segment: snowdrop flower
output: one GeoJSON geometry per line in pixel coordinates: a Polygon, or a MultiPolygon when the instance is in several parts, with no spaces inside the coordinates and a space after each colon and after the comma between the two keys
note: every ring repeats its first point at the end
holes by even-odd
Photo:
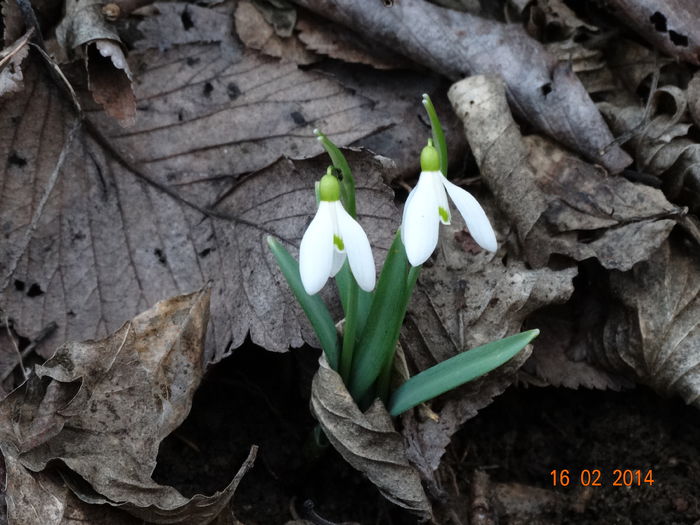
{"type": "Polygon", "coordinates": [[[470,193],[447,180],[439,170],[439,156],[430,139],[421,153],[421,174],[416,187],[410,192],[404,208],[401,229],[401,237],[405,247],[408,259],[412,266],[418,266],[424,263],[434,251],[437,244],[440,223],[449,224],[451,217],[447,196],[448,194],[463,217],[473,239],[484,249],[495,252],[498,247],[494,231],[482,207],[470,193]]]}
{"type": "Polygon", "coordinates": [[[321,178],[318,191],[320,200],[317,212],[303,236],[300,247],[299,266],[302,283],[307,293],[312,296],[322,289],[329,277],[335,276],[342,266],[347,255],[350,268],[360,288],[368,292],[374,288],[376,279],[374,261],[369,241],[361,226],[353,219],[340,202],[340,186],[336,177],[328,173],[321,178]]]}

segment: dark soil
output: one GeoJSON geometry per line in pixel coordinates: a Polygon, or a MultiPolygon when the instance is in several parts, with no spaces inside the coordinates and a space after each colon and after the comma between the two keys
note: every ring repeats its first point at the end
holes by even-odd
{"type": "MultiPolygon", "coordinates": [[[[455,476],[454,488],[467,495],[475,468],[489,473],[493,483],[518,483],[562,493],[561,506],[541,518],[541,523],[619,524],[693,524],[700,520],[700,455],[700,413],[676,400],[665,400],[642,388],[622,393],[512,387],[456,434],[444,460],[455,476]],[[616,468],[652,471],[653,485],[614,486],[616,468]],[[600,470],[600,486],[584,488],[580,479],[582,469],[600,470]],[[570,485],[553,487],[551,470],[569,469],[570,485]]],[[[312,500],[319,515],[332,522],[353,521],[365,524],[393,524],[416,523],[411,516],[384,501],[375,488],[329,448],[320,458],[312,459],[307,446],[315,423],[308,410],[308,396],[318,352],[308,347],[285,354],[273,354],[253,345],[246,345],[209,371],[196,395],[189,419],[162,443],[155,480],[176,485],[187,497],[199,492],[211,493],[227,485],[254,444],[260,447],[255,467],[245,476],[234,498],[233,509],[243,524],[280,524],[293,518],[292,507],[304,518],[303,502],[312,500]]],[[[503,517],[499,523],[511,523],[503,517]]]]}

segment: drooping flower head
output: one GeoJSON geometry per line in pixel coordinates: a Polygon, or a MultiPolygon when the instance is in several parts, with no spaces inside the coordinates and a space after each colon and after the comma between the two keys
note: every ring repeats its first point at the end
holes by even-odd
{"type": "Polygon", "coordinates": [[[412,266],[420,266],[431,256],[437,245],[439,233],[439,224],[450,224],[451,216],[447,195],[449,196],[461,214],[472,237],[482,248],[494,252],[498,249],[494,231],[484,211],[475,198],[465,190],[452,183],[439,171],[439,155],[429,139],[428,144],[421,152],[421,173],[416,187],[410,192],[404,207],[401,229],[401,235],[408,259],[412,266]]]}
{"type": "Polygon", "coordinates": [[[376,278],[374,261],[369,241],[361,226],[350,215],[344,208],[340,200],[340,186],[336,177],[330,173],[330,167],[329,172],[321,178],[318,189],[319,205],[315,216],[305,232],[300,245],[299,266],[302,283],[307,293],[312,296],[321,290],[329,278],[335,276],[342,267],[347,256],[350,269],[360,288],[370,292],[375,286],[376,278]]]}

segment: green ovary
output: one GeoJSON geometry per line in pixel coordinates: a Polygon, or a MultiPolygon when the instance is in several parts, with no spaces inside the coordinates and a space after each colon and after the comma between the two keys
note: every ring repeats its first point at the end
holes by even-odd
{"type": "Polygon", "coordinates": [[[442,220],[442,221],[446,223],[450,221],[450,218],[449,211],[444,208],[440,206],[439,209],[439,215],[442,220]]]}

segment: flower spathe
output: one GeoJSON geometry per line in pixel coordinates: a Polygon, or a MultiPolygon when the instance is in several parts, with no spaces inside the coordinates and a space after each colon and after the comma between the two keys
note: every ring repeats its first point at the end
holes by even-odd
{"type": "Polygon", "coordinates": [[[401,237],[411,266],[420,266],[430,257],[437,245],[439,233],[439,223],[450,224],[451,217],[447,195],[449,196],[461,214],[472,237],[482,248],[493,252],[497,250],[496,236],[487,216],[478,202],[470,193],[449,181],[439,170],[439,159],[436,149],[429,143],[421,154],[421,172],[418,183],[410,193],[404,207],[401,229],[401,237]]]}
{"type": "Polygon", "coordinates": [[[319,186],[320,201],[317,212],[303,236],[300,247],[299,262],[300,275],[304,288],[309,295],[314,295],[322,289],[329,277],[335,276],[342,267],[347,257],[351,271],[361,289],[369,292],[373,290],[376,282],[375,265],[369,241],[361,226],[344,208],[339,199],[339,183],[333,175],[327,174],[321,179],[319,186]]]}

